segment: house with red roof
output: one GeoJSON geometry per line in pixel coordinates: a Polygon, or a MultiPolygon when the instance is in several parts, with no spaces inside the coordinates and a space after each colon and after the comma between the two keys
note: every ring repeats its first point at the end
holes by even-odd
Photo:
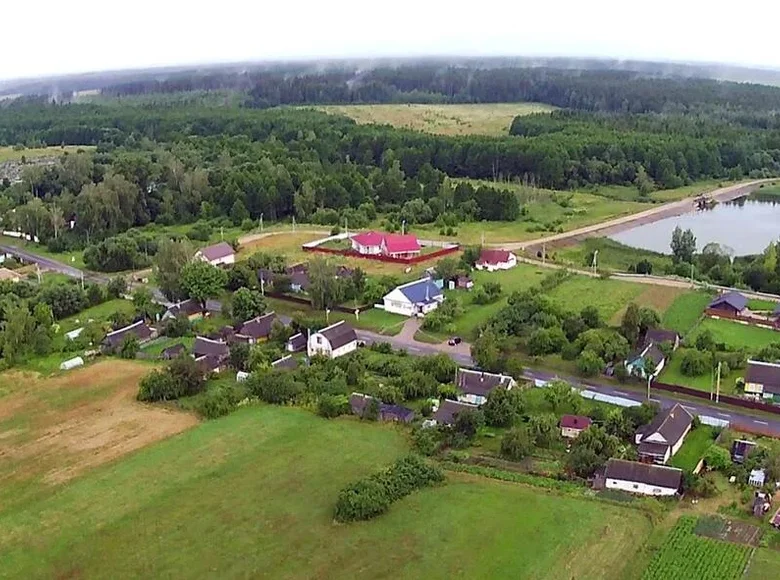
{"type": "Polygon", "coordinates": [[[565,438],[572,439],[576,438],[586,429],[591,426],[592,421],[588,416],[570,415],[563,415],[560,420],[561,436],[565,438]]]}
{"type": "Polygon", "coordinates": [[[475,266],[478,270],[486,270],[490,272],[500,270],[507,270],[517,266],[517,259],[516,255],[508,250],[500,249],[491,249],[483,248],[480,253],[479,259],[476,261],[475,266]]]}
{"type": "Polygon", "coordinates": [[[382,255],[397,258],[410,258],[418,256],[422,250],[419,241],[416,236],[409,234],[394,234],[372,231],[359,233],[351,237],[352,249],[362,255],[382,255]]]}

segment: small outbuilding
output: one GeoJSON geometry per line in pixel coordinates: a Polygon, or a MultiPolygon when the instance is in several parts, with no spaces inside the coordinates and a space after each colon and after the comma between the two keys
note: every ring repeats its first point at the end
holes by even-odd
{"type": "Polygon", "coordinates": [[[748,480],[748,484],[755,487],[763,487],[765,483],[766,479],[766,475],[764,469],[755,469],[750,472],[748,480]]]}
{"type": "Polygon", "coordinates": [[[78,356],[71,359],[65,361],[60,364],[60,370],[70,370],[84,365],[84,361],[82,357],[78,356]]]}
{"type": "Polygon", "coordinates": [[[563,415],[560,420],[561,436],[565,438],[572,439],[577,438],[583,431],[591,426],[592,421],[588,416],[570,415],[563,415]]]}

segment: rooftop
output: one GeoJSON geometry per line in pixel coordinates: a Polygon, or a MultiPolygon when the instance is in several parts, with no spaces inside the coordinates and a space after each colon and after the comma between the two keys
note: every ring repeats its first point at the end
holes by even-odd
{"type": "Polygon", "coordinates": [[[592,420],[588,416],[568,415],[562,415],[560,422],[560,428],[577,429],[582,430],[588,428],[592,424],[592,420]]]}
{"type": "Polygon", "coordinates": [[[657,328],[651,328],[653,329],[648,329],[645,335],[645,342],[659,344],[665,342],[669,342],[674,343],[679,336],[676,331],[657,328]]]}
{"type": "Polygon", "coordinates": [[[121,345],[127,335],[134,335],[140,340],[146,340],[152,337],[152,329],[147,326],[143,320],[140,320],[134,323],[117,330],[111,332],[106,335],[105,340],[111,347],[116,347],[121,345]]]}
{"type": "Polygon", "coordinates": [[[432,417],[434,419],[439,423],[449,425],[453,424],[458,414],[464,411],[473,410],[477,410],[479,406],[446,399],[442,399],[439,407],[432,417]]]}
{"type": "Polygon", "coordinates": [[[693,422],[693,416],[679,404],[675,404],[673,407],[665,411],[661,411],[650,424],[639,430],[643,435],[642,440],[655,434],[661,435],[666,444],[671,445],[678,441],[683,434],[693,422]]]}
{"type": "Polygon", "coordinates": [[[509,261],[511,254],[510,250],[498,249],[487,249],[483,248],[480,253],[477,263],[484,264],[496,265],[500,263],[504,263],[509,261]]]}
{"type": "Polygon", "coordinates": [[[340,321],[319,331],[319,334],[323,335],[329,342],[332,349],[336,349],[355,341],[357,341],[357,336],[353,327],[352,327],[344,321],[340,321]]]}
{"type": "Polygon", "coordinates": [[[219,243],[205,247],[200,250],[200,254],[208,260],[212,261],[224,258],[234,254],[235,253],[231,245],[226,242],[221,242],[219,243]]]}
{"type": "Polygon", "coordinates": [[[745,382],[749,383],[762,384],[765,392],[780,394],[780,364],[752,360],[748,360],[745,376],[745,382]]]}
{"type": "Polygon", "coordinates": [[[737,292],[729,292],[720,295],[710,303],[709,308],[714,308],[726,304],[738,311],[744,310],[747,306],[748,301],[745,296],[737,292]]]}
{"type": "Polygon", "coordinates": [[[372,231],[358,233],[350,238],[358,244],[365,247],[374,246],[384,246],[386,253],[399,253],[420,251],[420,246],[419,241],[416,236],[409,234],[395,234],[372,231]]]}
{"type": "Polygon", "coordinates": [[[238,334],[256,339],[268,337],[271,333],[273,324],[277,318],[275,312],[271,312],[256,317],[243,323],[238,331],[238,334]]]}
{"type": "Polygon", "coordinates": [[[290,354],[272,362],[272,368],[281,369],[296,369],[298,366],[298,362],[290,354]]]}
{"type": "Polygon", "coordinates": [[[485,396],[495,388],[500,386],[507,387],[514,382],[511,376],[501,374],[497,374],[461,368],[459,368],[457,373],[456,382],[457,386],[466,394],[485,396]]]}
{"type": "Polygon", "coordinates": [[[439,297],[443,295],[442,290],[429,278],[425,278],[411,282],[396,287],[412,304],[427,304],[435,301],[435,297],[439,297]]]}
{"type": "Polygon", "coordinates": [[[206,337],[197,336],[195,340],[192,352],[195,357],[198,358],[209,355],[212,355],[220,357],[225,357],[229,355],[229,348],[226,342],[219,340],[210,339],[206,337]]]}
{"type": "Polygon", "coordinates": [[[605,473],[606,479],[614,479],[639,483],[660,487],[675,489],[679,488],[682,482],[682,470],[674,468],[617,459],[612,458],[608,460],[605,473]]]}

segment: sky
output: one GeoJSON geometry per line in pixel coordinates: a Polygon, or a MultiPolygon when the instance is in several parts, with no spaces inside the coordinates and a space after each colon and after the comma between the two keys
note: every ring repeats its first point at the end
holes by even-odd
{"type": "Polygon", "coordinates": [[[776,39],[780,7],[778,0],[652,0],[643,3],[620,0],[399,0],[384,2],[349,0],[135,0],[129,3],[98,0],[3,1],[0,41],[6,50],[0,60],[0,79],[183,64],[313,58],[447,55],[574,56],[651,60],[718,62],[780,68],[780,44],[776,39]]]}

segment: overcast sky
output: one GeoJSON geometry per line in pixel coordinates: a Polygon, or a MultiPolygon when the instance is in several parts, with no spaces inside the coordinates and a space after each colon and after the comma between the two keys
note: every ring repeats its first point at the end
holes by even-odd
{"type": "Polygon", "coordinates": [[[719,62],[780,68],[780,43],[777,38],[780,3],[776,0],[651,0],[643,3],[624,0],[396,0],[389,2],[339,0],[135,0],[131,2],[113,2],[105,0],[5,0],[2,7],[0,79],[101,70],[133,68],[166,65],[291,58],[444,55],[508,55],[595,56],[640,59],[719,62]]]}

